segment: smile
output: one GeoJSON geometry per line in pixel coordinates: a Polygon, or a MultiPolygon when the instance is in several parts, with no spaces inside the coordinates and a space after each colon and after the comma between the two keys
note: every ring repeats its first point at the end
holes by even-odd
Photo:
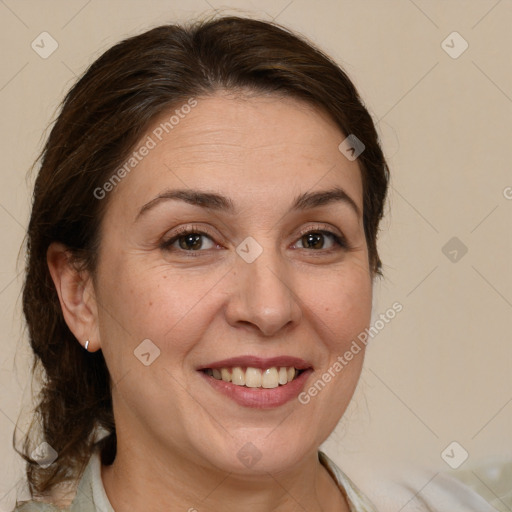
{"type": "Polygon", "coordinates": [[[239,386],[243,386],[249,388],[260,388],[271,389],[286,385],[291,382],[300,375],[303,370],[299,370],[292,366],[287,367],[283,366],[279,367],[275,366],[263,369],[252,367],[246,367],[234,366],[236,367],[209,368],[202,370],[209,376],[217,380],[221,380],[239,386]]]}

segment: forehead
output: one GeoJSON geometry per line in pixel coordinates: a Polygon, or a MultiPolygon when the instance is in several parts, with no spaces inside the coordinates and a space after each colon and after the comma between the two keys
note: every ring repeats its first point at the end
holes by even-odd
{"type": "Polygon", "coordinates": [[[362,210],[362,181],[358,163],[347,159],[337,148],[345,136],[325,112],[302,101],[291,98],[272,95],[236,95],[220,92],[212,96],[199,97],[174,107],[156,119],[135,147],[135,151],[145,145],[149,148],[118,186],[112,199],[131,205],[138,204],[161,192],[163,188],[202,188],[206,190],[221,190],[233,197],[246,201],[272,201],[317,187],[342,186],[362,210]],[[186,104],[195,106],[191,108],[181,108],[186,104]]]}

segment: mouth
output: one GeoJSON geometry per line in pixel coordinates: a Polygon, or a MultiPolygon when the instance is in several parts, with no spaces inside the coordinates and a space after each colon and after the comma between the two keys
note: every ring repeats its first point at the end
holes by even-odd
{"type": "Polygon", "coordinates": [[[234,384],[234,385],[249,388],[271,389],[286,385],[300,376],[305,370],[296,368],[292,366],[287,367],[283,366],[279,367],[275,366],[263,369],[254,367],[246,367],[236,366],[234,367],[208,368],[202,370],[206,375],[215,379],[234,384]]]}
{"type": "Polygon", "coordinates": [[[271,358],[262,358],[250,356],[244,356],[210,363],[197,369],[213,390],[245,407],[267,409],[281,406],[297,397],[304,387],[307,380],[313,371],[312,365],[302,359],[288,356],[282,356],[271,358]]]}

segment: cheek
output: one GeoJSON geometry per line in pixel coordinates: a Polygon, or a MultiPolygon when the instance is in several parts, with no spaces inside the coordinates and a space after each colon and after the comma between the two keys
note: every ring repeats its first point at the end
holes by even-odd
{"type": "Polygon", "coordinates": [[[372,299],[372,282],[367,271],[355,267],[347,268],[332,273],[324,279],[315,281],[308,277],[304,280],[302,293],[304,297],[309,297],[308,302],[319,323],[325,324],[326,337],[332,349],[336,348],[340,350],[353,339],[369,325],[371,319],[372,299]]]}
{"type": "Polygon", "coordinates": [[[203,324],[208,326],[208,300],[203,300],[212,286],[208,280],[187,272],[181,272],[160,266],[149,266],[134,259],[127,262],[118,261],[108,266],[112,271],[104,273],[102,300],[105,306],[103,310],[105,340],[110,344],[126,346],[128,339],[131,352],[145,339],[150,339],[161,349],[172,343],[173,353],[186,350],[200,334],[203,324]]]}

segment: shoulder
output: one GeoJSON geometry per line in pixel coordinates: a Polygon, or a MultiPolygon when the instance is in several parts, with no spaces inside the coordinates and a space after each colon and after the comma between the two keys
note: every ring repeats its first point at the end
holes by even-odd
{"type": "Polygon", "coordinates": [[[482,496],[497,510],[512,510],[512,459],[505,455],[495,456],[490,456],[468,469],[460,470],[455,471],[453,476],[468,486],[472,488],[482,496]]]}
{"type": "Polygon", "coordinates": [[[471,488],[448,474],[441,472],[429,471],[417,468],[409,468],[408,473],[396,478],[383,480],[379,488],[374,491],[377,495],[374,499],[387,504],[381,512],[388,512],[395,511],[397,504],[403,512],[496,512],[493,506],[471,488]]]}
{"type": "Polygon", "coordinates": [[[338,483],[342,483],[344,487],[351,486],[356,493],[374,505],[374,509],[380,512],[395,512],[399,510],[403,512],[496,512],[495,508],[480,495],[471,488],[452,476],[442,472],[424,469],[413,466],[402,466],[391,471],[389,467],[378,465],[368,468],[359,468],[350,479],[333,461],[329,460],[330,464],[335,467],[338,483]]]}
{"type": "Polygon", "coordinates": [[[96,501],[96,486],[101,485],[100,466],[100,460],[97,452],[93,452],[89,460],[78,481],[70,482],[58,485],[53,488],[50,494],[40,499],[33,499],[29,501],[19,502],[13,512],[95,512],[100,509],[103,512],[110,512],[113,510],[105,506],[101,506],[96,501]]]}
{"type": "Polygon", "coordinates": [[[48,503],[37,501],[27,501],[18,505],[12,512],[56,512],[66,510],[59,508],[54,505],[48,503]]]}

